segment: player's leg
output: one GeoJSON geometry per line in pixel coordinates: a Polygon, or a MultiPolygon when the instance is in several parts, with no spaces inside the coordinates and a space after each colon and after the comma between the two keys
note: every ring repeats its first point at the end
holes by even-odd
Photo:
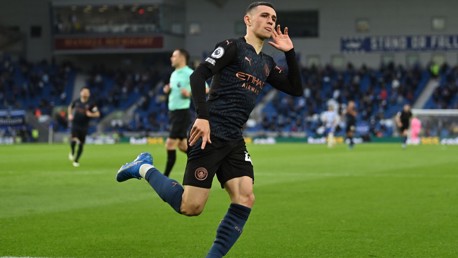
{"type": "Polygon", "coordinates": [[[185,185],[184,187],[174,180],[167,177],[161,173],[153,166],[148,164],[145,164],[140,167],[139,172],[140,176],[146,179],[151,186],[161,198],[162,200],[166,202],[178,213],[189,216],[196,216],[201,214],[204,208],[209,195],[210,189],[185,185]]]}
{"type": "Polygon", "coordinates": [[[352,126],[351,126],[345,131],[347,131],[346,133],[348,144],[348,146],[351,150],[354,146],[354,144],[353,133],[352,126]]]}
{"type": "Polygon", "coordinates": [[[68,157],[70,161],[74,162],[75,152],[75,148],[78,141],[79,141],[76,134],[76,131],[72,130],[71,132],[70,147],[71,149],[68,157]]]}
{"type": "Polygon", "coordinates": [[[169,176],[171,172],[176,161],[176,152],[177,146],[181,148],[180,144],[181,140],[186,138],[189,124],[189,110],[176,110],[170,112],[170,133],[168,138],[166,142],[167,156],[167,161],[166,166],[164,170],[164,175],[169,176]]]}
{"type": "Polygon", "coordinates": [[[78,148],[77,149],[76,155],[74,159],[73,165],[76,167],[80,166],[79,165],[79,160],[83,152],[85,141],[86,136],[86,132],[84,131],[79,131],[77,137],[78,140],[77,145],[78,148]]]}
{"type": "Polygon", "coordinates": [[[408,129],[403,126],[401,130],[402,130],[402,147],[405,148],[406,148],[407,144],[408,134],[408,129]]]}
{"type": "Polygon", "coordinates": [[[168,178],[153,166],[153,161],[152,156],[148,153],[142,153],[132,162],[128,163],[121,167],[117,174],[117,181],[122,182],[132,178],[136,178],[139,179],[144,178],[151,186],[161,198],[162,200],[166,202],[178,213],[189,216],[197,216],[202,212],[208,198],[210,190],[210,188],[205,188],[189,186],[187,185],[184,187],[175,180],[168,178]]]}
{"type": "Polygon", "coordinates": [[[209,195],[214,175],[220,167],[221,163],[226,157],[231,150],[230,148],[226,148],[226,144],[221,144],[215,139],[212,144],[207,145],[203,151],[200,147],[201,143],[199,142],[192,146],[189,146],[188,155],[188,159],[185,173],[183,181],[184,189],[183,197],[181,205],[181,212],[188,216],[196,216],[202,213],[209,195]]]}
{"type": "Polygon", "coordinates": [[[229,194],[231,201],[228,211],[218,227],[215,240],[207,256],[208,257],[224,257],[243,232],[243,228],[250,214],[252,208],[254,204],[255,198],[253,191],[253,168],[251,163],[251,159],[244,145],[239,148],[227,158],[221,167],[222,172],[218,172],[218,179],[223,183],[225,188],[229,194]]]}
{"type": "Polygon", "coordinates": [[[231,203],[226,214],[218,227],[216,237],[207,257],[221,257],[225,255],[235,243],[243,232],[243,228],[249,216],[254,203],[255,198],[253,192],[253,181],[251,177],[243,177],[232,179],[225,183],[225,187],[231,199],[231,203]]]}
{"type": "Polygon", "coordinates": [[[201,213],[207,201],[213,179],[218,163],[223,157],[217,158],[218,153],[211,152],[212,146],[207,146],[206,150],[201,150],[199,144],[195,144],[194,149],[188,157],[188,161],[184,178],[185,188],[176,181],[165,176],[153,166],[153,157],[148,153],[141,153],[133,162],[127,163],[121,167],[118,171],[116,178],[117,182],[122,182],[132,178],[140,179],[144,178],[164,201],[166,202],[178,213],[190,216],[195,216],[201,213]],[[191,184],[195,187],[190,187],[191,184]]]}
{"type": "Polygon", "coordinates": [[[140,179],[143,178],[150,184],[160,197],[172,207],[176,212],[181,213],[181,205],[182,195],[184,191],[183,187],[176,181],[165,176],[153,166],[153,157],[148,153],[142,153],[137,156],[135,160],[127,163],[120,168],[116,176],[117,182],[122,182],[134,178],[140,179]]]}
{"type": "Polygon", "coordinates": [[[187,138],[183,138],[185,139],[180,139],[178,143],[178,146],[179,150],[185,153],[187,153],[188,145],[187,138]]]}
{"type": "Polygon", "coordinates": [[[176,161],[176,150],[178,143],[179,140],[177,139],[173,139],[169,137],[168,137],[166,141],[167,159],[166,166],[164,170],[164,175],[168,177],[176,161]]]}
{"type": "Polygon", "coordinates": [[[187,185],[184,185],[184,192],[182,196],[181,209],[181,213],[188,216],[197,216],[201,214],[205,206],[209,196],[210,190],[209,188],[205,188],[187,185]]]}
{"type": "Polygon", "coordinates": [[[328,134],[327,141],[329,149],[330,148],[334,147],[335,143],[334,131],[333,133],[332,129],[328,134]]]}

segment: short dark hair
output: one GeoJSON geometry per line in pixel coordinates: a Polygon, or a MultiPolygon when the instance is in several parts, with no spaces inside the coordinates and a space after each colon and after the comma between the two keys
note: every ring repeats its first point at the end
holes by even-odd
{"type": "Polygon", "coordinates": [[[270,7],[275,10],[275,8],[272,3],[268,2],[260,1],[256,1],[258,2],[254,2],[249,5],[246,10],[246,13],[250,12],[253,9],[259,6],[261,6],[261,5],[270,7]]]}
{"type": "Polygon", "coordinates": [[[186,64],[187,64],[190,58],[190,55],[188,51],[184,49],[180,48],[179,49],[175,49],[180,52],[180,54],[184,56],[186,64]]]}

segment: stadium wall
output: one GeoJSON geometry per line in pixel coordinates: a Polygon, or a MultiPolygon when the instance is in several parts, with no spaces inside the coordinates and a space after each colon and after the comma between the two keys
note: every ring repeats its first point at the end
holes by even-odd
{"type": "MultiPolygon", "coordinates": [[[[450,35],[457,34],[458,18],[455,13],[458,8],[458,1],[446,0],[431,1],[427,0],[406,0],[402,1],[392,0],[381,1],[371,0],[322,1],[318,0],[298,1],[288,1],[272,0],[278,10],[284,11],[299,10],[319,10],[319,38],[311,39],[294,39],[296,49],[301,55],[302,64],[308,64],[312,57],[319,57],[321,64],[330,63],[333,56],[340,56],[344,58],[345,62],[350,61],[357,65],[365,63],[371,66],[378,66],[384,56],[388,59],[393,58],[396,63],[405,63],[409,52],[387,53],[382,52],[367,54],[356,53],[344,54],[340,53],[340,39],[344,37],[348,38],[355,37],[383,36],[422,35],[450,35]],[[356,32],[355,25],[357,19],[367,19],[370,24],[369,32],[362,33],[356,32]],[[445,19],[446,25],[445,29],[441,31],[433,31],[431,25],[433,17],[440,17],[445,19]]],[[[248,1],[227,1],[221,8],[207,0],[187,0],[187,21],[201,24],[201,33],[197,35],[186,35],[186,47],[193,53],[197,55],[205,51],[211,51],[215,43],[223,39],[238,36],[234,31],[234,24],[242,19],[248,1]]],[[[423,65],[432,60],[435,54],[444,55],[446,61],[451,64],[457,64],[458,50],[445,52],[430,51],[424,52],[417,52],[423,65]]],[[[272,52],[270,47],[265,51],[272,52]]]]}
{"type": "Polygon", "coordinates": [[[51,47],[51,27],[49,9],[49,0],[20,0],[8,1],[4,0],[0,2],[0,26],[9,27],[17,27],[24,35],[26,39],[25,49],[22,51],[24,56],[31,61],[36,61],[44,59],[48,59],[52,56],[51,47]],[[41,37],[31,37],[31,30],[32,26],[37,26],[41,27],[41,37]]]}
{"type": "MultiPolygon", "coordinates": [[[[454,13],[458,8],[458,1],[446,0],[406,0],[402,1],[390,0],[383,1],[369,0],[348,0],[344,1],[334,0],[325,1],[313,0],[304,1],[300,0],[283,1],[277,0],[272,0],[279,11],[298,10],[319,10],[319,37],[312,39],[295,39],[295,45],[301,56],[301,63],[308,64],[313,58],[318,58],[320,64],[330,63],[333,57],[343,58],[344,63],[350,61],[357,65],[365,63],[371,66],[377,66],[383,58],[392,59],[397,63],[405,63],[411,52],[346,53],[340,53],[340,42],[342,38],[381,36],[425,35],[454,35],[458,26],[458,16],[454,13]],[[355,24],[357,19],[366,19],[370,25],[369,31],[361,33],[356,31],[355,24]],[[445,22],[445,29],[438,31],[434,31],[431,24],[434,17],[442,18],[445,22]]],[[[194,59],[200,59],[204,52],[211,51],[215,43],[226,38],[242,36],[235,33],[235,23],[241,21],[248,1],[237,0],[233,1],[184,0],[186,7],[186,19],[187,23],[185,45],[193,55],[194,59]],[[192,36],[189,32],[190,24],[200,24],[200,33],[192,36]],[[218,6],[215,2],[222,3],[218,6]]],[[[31,62],[52,57],[51,41],[50,6],[51,0],[16,0],[14,1],[0,1],[0,25],[7,27],[17,26],[26,37],[25,55],[31,62]],[[41,26],[41,37],[30,37],[31,26],[41,26]]],[[[458,50],[448,51],[429,51],[415,52],[423,65],[437,56],[440,63],[442,55],[449,64],[457,64],[458,50]]],[[[117,4],[123,0],[100,0],[94,1],[56,0],[53,2],[74,3],[108,3],[117,4]]],[[[278,53],[267,46],[266,53],[278,53]]],[[[140,2],[159,2],[152,0],[146,0],[140,2]]],[[[172,49],[163,49],[167,51],[172,49]]]]}

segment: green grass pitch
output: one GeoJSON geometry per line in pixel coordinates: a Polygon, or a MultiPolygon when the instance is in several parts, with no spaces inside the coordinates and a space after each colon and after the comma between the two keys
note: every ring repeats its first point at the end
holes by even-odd
{"type": "MultiPolygon", "coordinates": [[[[226,257],[458,257],[458,147],[433,145],[411,146],[402,151],[400,144],[373,144],[359,145],[352,151],[342,145],[330,150],[324,145],[295,144],[247,145],[255,167],[255,187],[256,203],[242,235],[226,257]]],[[[130,180],[121,184],[115,181],[115,174],[120,165],[135,158],[139,152],[148,151],[154,154],[156,166],[162,171],[165,163],[165,151],[162,145],[86,145],[80,168],[73,168],[67,158],[69,146],[58,145],[22,145],[0,146],[0,256],[59,257],[204,257],[214,238],[217,225],[226,212],[229,204],[228,196],[215,180],[211,195],[203,214],[197,217],[180,216],[161,200],[144,180],[130,180]]],[[[185,161],[184,154],[178,154],[178,161],[171,176],[181,182],[185,161]]]]}

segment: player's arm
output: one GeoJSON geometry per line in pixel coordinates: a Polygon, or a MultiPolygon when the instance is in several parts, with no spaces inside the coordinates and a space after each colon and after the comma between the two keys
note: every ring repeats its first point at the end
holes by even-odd
{"type": "Polygon", "coordinates": [[[73,118],[73,114],[74,102],[73,102],[68,106],[67,111],[67,116],[69,121],[72,121],[74,117],[73,118]]]}
{"type": "Polygon", "coordinates": [[[86,109],[86,116],[90,117],[91,118],[96,118],[100,117],[100,113],[97,107],[97,106],[93,105],[95,106],[90,107],[87,111],[86,109]]]}
{"type": "Polygon", "coordinates": [[[299,67],[297,63],[293,44],[289,36],[287,27],[285,27],[283,33],[279,24],[272,32],[272,41],[267,42],[275,48],[285,53],[286,60],[288,67],[288,72],[287,76],[277,65],[272,71],[267,79],[267,82],[277,89],[291,95],[296,96],[302,96],[303,92],[301,79],[299,67]]]}
{"type": "Polygon", "coordinates": [[[266,81],[278,90],[294,96],[303,96],[303,91],[301,77],[298,64],[297,64],[295,52],[293,48],[285,53],[285,55],[288,67],[288,73],[287,73],[277,66],[271,72],[266,81]]]}
{"type": "MultiPolygon", "coordinates": [[[[183,98],[191,98],[192,95],[190,83],[188,83],[186,88],[185,86],[185,88],[181,89],[181,94],[183,98]]],[[[208,94],[209,92],[209,87],[207,83],[205,83],[205,94],[208,94]]],[[[193,71],[192,71],[189,76],[191,76],[191,75],[193,71]]]]}
{"type": "Polygon", "coordinates": [[[165,94],[169,94],[171,90],[170,84],[165,84],[163,88],[163,93],[165,94]]]}
{"type": "Polygon", "coordinates": [[[395,121],[398,127],[401,127],[402,125],[400,118],[401,114],[402,113],[398,112],[395,117],[395,121]]]}
{"type": "Polygon", "coordinates": [[[183,98],[190,98],[191,96],[191,91],[188,90],[184,88],[182,89],[181,90],[181,94],[183,98]]]}
{"type": "Polygon", "coordinates": [[[199,65],[190,77],[191,93],[197,113],[197,118],[191,129],[189,141],[191,146],[195,144],[202,137],[202,143],[201,148],[204,149],[207,142],[211,143],[210,137],[209,114],[206,99],[206,81],[224,67],[231,63],[236,55],[236,45],[228,41],[216,45],[217,46],[211,55],[205,59],[205,61],[199,65]]]}

